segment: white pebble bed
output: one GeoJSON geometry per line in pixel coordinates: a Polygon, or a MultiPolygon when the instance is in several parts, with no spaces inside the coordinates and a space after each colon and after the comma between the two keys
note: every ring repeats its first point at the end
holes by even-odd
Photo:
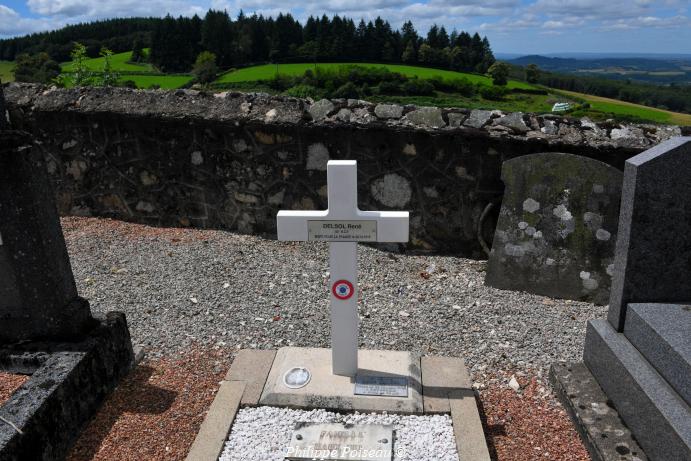
{"type": "Polygon", "coordinates": [[[264,406],[260,407],[239,409],[233,427],[219,460],[224,461],[282,461],[296,422],[371,424],[394,424],[394,461],[458,461],[458,457],[451,419],[448,415],[428,415],[422,416],[387,414],[341,414],[319,409],[309,411],[264,406]]]}

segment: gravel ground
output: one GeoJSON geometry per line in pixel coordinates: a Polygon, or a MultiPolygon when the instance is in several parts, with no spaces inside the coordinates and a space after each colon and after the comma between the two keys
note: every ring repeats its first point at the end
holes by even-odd
{"type": "Polygon", "coordinates": [[[174,359],[167,357],[145,361],[135,368],[107,398],[95,416],[83,431],[65,461],[161,461],[184,460],[223,378],[230,359],[225,352],[200,349],[192,349],[174,359]]]}
{"type": "Polygon", "coordinates": [[[300,422],[367,424],[394,424],[394,461],[418,461],[423,460],[446,461],[458,461],[452,425],[449,415],[419,416],[404,416],[392,414],[342,414],[330,412],[320,409],[309,411],[270,407],[242,408],[238,413],[220,460],[225,461],[283,461],[295,424],[300,422]]]}
{"type": "Polygon", "coordinates": [[[499,461],[589,461],[590,457],[565,411],[546,387],[535,375],[530,376],[496,375],[490,379],[490,384],[479,392],[479,401],[485,434],[492,459],[499,461]],[[505,382],[511,378],[515,379],[518,389],[511,389],[505,382]]]}
{"type": "MultiPolygon", "coordinates": [[[[154,228],[109,220],[85,218],[64,218],[62,222],[80,294],[90,300],[94,312],[125,311],[135,344],[144,346],[151,356],[183,351],[193,343],[219,348],[274,348],[286,345],[327,347],[329,343],[328,284],[328,249],[326,244],[282,242],[228,232],[154,228]]],[[[422,256],[395,254],[361,245],[359,252],[361,347],[418,351],[422,353],[463,357],[476,377],[490,370],[535,369],[541,376],[554,360],[578,360],[581,355],[587,319],[605,317],[606,307],[484,287],[485,262],[447,256],[422,256]]]]}
{"type": "MultiPolygon", "coordinates": [[[[13,374],[0,371],[0,405],[6,402],[12,395],[29,377],[25,375],[13,374]]],[[[1,420],[0,424],[4,424],[1,420]]]]}

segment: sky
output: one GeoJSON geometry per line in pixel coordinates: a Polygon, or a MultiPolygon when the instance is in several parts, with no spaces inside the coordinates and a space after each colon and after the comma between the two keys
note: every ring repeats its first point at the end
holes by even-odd
{"type": "Polygon", "coordinates": [[[310,15],[344,15],[356,20],[384,17],[396,28],[409,18],[423,35],[432,24],[444,25],[449,32],[454,29],[476,32],[488,37],[495,53],[516,53],[520,54],[576,52],[661,53],[691,53],[691,0],[303,0],[299,2],[283,0],[0,0],[0,38],[53,29],[69,24],[113,17],[183,15],[204,14],[209,8],[224,9],[235,17],[241,8],[247,14],[255,12],[274,16],[280,12],[289,12],[302,21],[310,15]]]}

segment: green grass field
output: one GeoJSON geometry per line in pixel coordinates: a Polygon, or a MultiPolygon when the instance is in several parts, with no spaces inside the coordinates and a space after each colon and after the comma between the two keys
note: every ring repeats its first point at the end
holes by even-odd
{"type": "MultiPolygon", "coordinates": [[[[111,64],[114,71],[121,72],[154,72],[154,67],[147,63],[129,63],[131,52],[124,52],[122,53],[114,54],[111,58],[111,64]]],[[[103,57],[93,58],[85,60],[85,64],[88,69],[94,71],[102,71],[105,61],[103,57]]],[[[62,68],[63,72],[69,72],[75,70],[72,62],[62,63],[62,68]]]]}
{"type": "Polygon", "coordinates": [[[588,102],[591,106],[589,110],[584,111],[597,117],[601,113],[603,118],[610,114],[615,116],[634,117],[649,121],[666,124],[671,124],[691,126],[691,114],[686,114],[663,110],[618,100],[568,91],[559,91],[559,92],[575,99],[579,99],[588,102]]]}
{"type": "MultiPolygon", "coordinates": [[[[120,73],[119,81],[122,82],[129,80],[135,82],[137,88],[148,89],[153,85],[157,85],[163,89],[178,89],[192,80],[192,76],[183,74],[169,75],[162,74],[155,69],[151,64],[145,63],[132,63],[128,62],[131,57],[131,52],[125,52],[112,55],[111,62],[113,70],[120,73]]],[[[104,58],[100,57],[86,60],[85,64],[88,69],[94,72],[102,72],[104,64],[104,58]]],[[[72,62],[62,63],[62,70],[67,73],[73,71],[74,67],[72,62]]],[[[144,49],[147,54],[149,49],[144,49]]]]}
{"type": "Polygon", "coordinates": [[[14,81],[14,76],[12,70],[14,66],[14,62],[10,61],[0,61],[0,81],[5,82],[9,82],[14,81]]]}
{"type": "MultiPolygon", "coordinates": [[[[409,77],[431,78],[438,77],[445,79],[455,79],[464,78],[473,83],[491,85],[491,79],[481,75],[421,67],[403,65],[360,63],[317,63],[316,67],[324,69],[333,69],[345,66],[354,65],[366,67],[383,67],[393,72],[399,73],[409,77]]],[[[316,68],[314,63],[297,63],[295,64],[270,64],[243,68],[223,74],[215,83],[233,83],[268,80],[274,78],[278,69],[279,75],[294,76],[302,76],[306,70],[316,68]]],[[[527,83],[516,81],[510,81],[506,88],[532,89],[536,87],[527,83]]]]}

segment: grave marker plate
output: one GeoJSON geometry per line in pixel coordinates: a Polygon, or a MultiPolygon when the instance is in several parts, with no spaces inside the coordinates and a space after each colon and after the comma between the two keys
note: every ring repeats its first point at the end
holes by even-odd
{"type": "Polygon", "coordinates": [[[297,423],[285,453],[285,459],[296,461],[317,459],[335,461],[392,461],[393,425],[365,424],[356,425],[337,423],[297,423]]]}
{"type": "Polygon", "coordinates": [[[355,382],[355,389],[354,394],[359,395],[390,396],[393,397],[408,397],[407,377],[401,377],[379,376],[366,375],[362,376],[358,375],[355,382]]]}
{"type": "Polygon", "coordinates": [[[355,221],[311,220],[308,223],[308,239],[312,241],[350,241],[377,242],[377,222],[373,221],[359,220],[355,221]]]}

